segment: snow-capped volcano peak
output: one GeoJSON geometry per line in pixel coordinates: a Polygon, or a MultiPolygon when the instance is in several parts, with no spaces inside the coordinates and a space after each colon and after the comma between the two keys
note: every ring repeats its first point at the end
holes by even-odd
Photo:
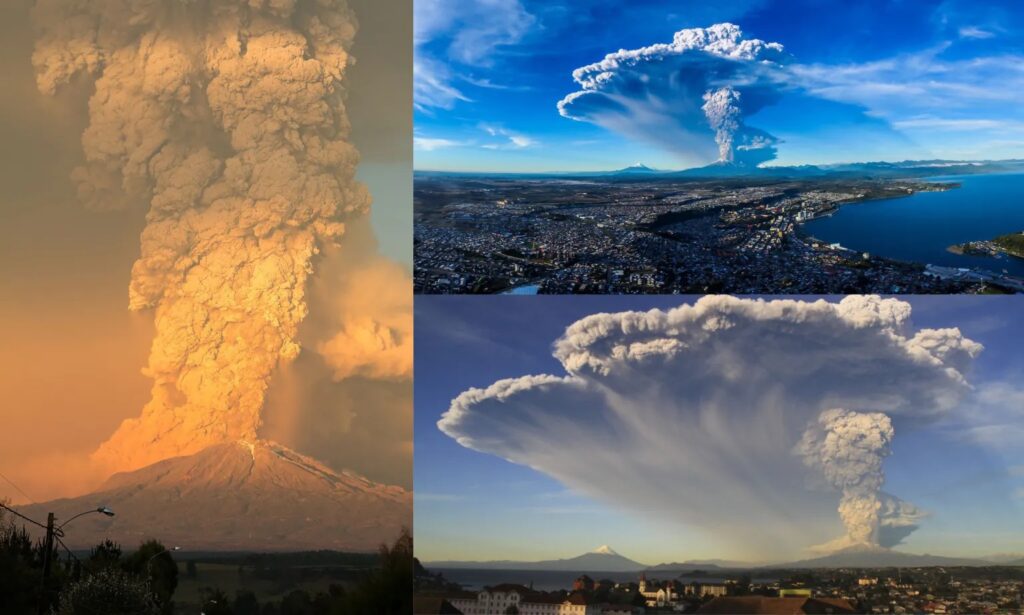
{"type": "Polygon", "coordinates": [[[590,552],[595,554],[614,555],[620,555],[607,545],[603,545],[590,552]]]}

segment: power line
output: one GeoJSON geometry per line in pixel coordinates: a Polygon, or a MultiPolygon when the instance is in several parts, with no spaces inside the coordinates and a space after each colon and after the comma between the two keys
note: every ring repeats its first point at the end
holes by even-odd
{"type": "Polygon", "coordinates": [[[81,561],[63,542],[60,537],[55,537],[58,544],[65,549],[68,554],[72,558],[77,562],[81,563],[81,561]]]}
{"type": "Polygon", "coordinates": [[[37,503],[26,493],[4,474],[0,472],[0,478],[2,478],[8,483],[23,496],[27,499],[33,504],[37,503]]]}
{"type": "Polygon", "coordinates": [[[2,508],[27,521],[33,524],[49,531],[49,528],[45,525],[30,518],[7,506],[0,504],[0,508],[2,508]]]}

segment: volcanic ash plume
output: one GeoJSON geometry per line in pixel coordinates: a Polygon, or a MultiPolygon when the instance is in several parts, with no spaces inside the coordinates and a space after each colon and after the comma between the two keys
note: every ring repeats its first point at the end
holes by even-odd
{"type": "Polygon", "coordinates": [[[336,286],[336,296],[332,298],[333,312],[341,315],[340,322],[332,323],[333,336],[317,345],[317,351],[332,370],[334,379],[339,381],[351,377],[361,377],[379,380],[401,381],[411,379],[413,372],[413,304],[412,281],[407,271],[396,263],[383,259],[376,259],[350,272],[336,286]]]}
{"type": "MultiPolygon", "coordinates": [[[[837,409],[823,411],[817,421],[806,430],[797,448],[807,466],[820,470],[827,481],[842,493],[838,511],[847,531],[846,538],[831,544],[835,546],[878,546],[885,494],[880,493],[884,482],[883,459],[891,454],[890,444],[895,433],[891,420],[887,415],[878,412],[866,413],[837,409]]],[[[887,510],[894,504],[888,503],[887,510]]]]}
{"type": "Polygon", "coordinates": [[[741,164],[755,166],[761,162],[773,159],[776,153],[774,146],[777,140],[768,133],[743,125],[742,94],[732,87],[727,86],[716,90],[706,92],[703,97],[704,103],[702,107],[710,126],[715,132],[715,140],[718,145],[719,153],[718,163],[741,164]]]}
{"type": "Polygon", "coordinates": [[[78,79],[89,79],[94,89],[89,102],[89,124],[82,138],[86,163],[73,174],[80,195],[93,207],[105,208],[150,201],[139,257],[133,268],[128,298],[131,310],[155,309],[156,332],[146,373],[155,380],[151,398],[140,418],[127,420],[94,456],[112,470],[129,470],[171,456],[189,454],[221,441],[256,439],[265,392],[274,366],[297,356],[296,330],[307,311],[304,290],[316,253],[341,238],[347,219],[364,214],[370,202],[366,189],[353,179],[359,155],[349,142],[343,85],[357,23],[344,0],[40,0],[34,13],[39,36],[33,58],[39,88],[47,95],[78,79]]]}
{"type": "Polygon", "coordinates": [[[734,161],[733,150],[733,136],[739,127],[739,122],[741,114],[738,104],[741,94],[731,87],[725,87],[714,91],[709,91],[704,94],[703,99],[705,103],[702,107],[710,125],[716,134],[716,142],[719,147],[719,160],[729,162],[734,161]]]}
{"type": "Polygon", "coordinates": [[[832,550],[858,545],[876,548],[895,546],[915,529],[922,515],[915,507],[881,491],[884,480],[882,466],[896,430],[911,429],[949,414],[969,390],[967,375],[981,347],[954,329],[915,329],[910,322],[911,306],[899,300],[853,295],[838,302],[741,299],[725,296],[707,296],[669,310],[592,314],[570,325],[554,344],[554,355],[563,368],[560,373],[527,375],[495,382],[485,389],[469,389],[454,399],[437,426],[460,444],[541,471],[579,493],[643,516],[685,525],[754,553],[778,555],[779,545],[818,546],[836,535],[836,499],[847,536],[826,546],[832,550]],[[886,414],[866,410],[884,407],[886,414]]]}
{"type": "Polygon", "coordinates": [[[684,159],[697,163],[709,163],[714,155],[711,136],[717,144],[719,162],[748,166],[754,166],[775,158],[777,139],[763,130],[745,125],[745,119],[781,98],[786,80],[781,76],[789,59],[780,44],[756,39],[745,39],[738,25],[723,23],[704,28],[685,29],[675,33],[672,42],[610,53],[601,61],[576,69],[572,76],[580,88],[557,103],[561,115],[574,120],[590,122],[620,133],[656,144],[684,159]]]}

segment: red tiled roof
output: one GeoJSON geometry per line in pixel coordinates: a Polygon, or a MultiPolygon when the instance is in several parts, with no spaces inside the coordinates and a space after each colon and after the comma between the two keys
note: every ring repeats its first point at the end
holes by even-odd
{"type": "Polygon", "coordinates": [[[414,615],[463,615],[460,611],[444,598],[439,596],[414,596],[413,605],[413,611],[414,615]]]}
{"type": "Polygon", "coordinates": [[[829,614],[842,615],[857,613],[848,601],[842,599],[795,597],[732,596],[734,597],[718,597],[703,605],[696,612],[700,614],[742,615],[825,615],[829,614]]]}

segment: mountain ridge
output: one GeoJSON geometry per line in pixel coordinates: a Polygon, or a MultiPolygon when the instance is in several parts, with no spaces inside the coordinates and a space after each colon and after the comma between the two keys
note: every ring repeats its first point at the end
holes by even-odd
{"type": "Polygon", "coordinates": [[[616,552],[605,544],[597,549],[578,556],[568,558],[527,562],[508,560],[496,560],[479,562],[451,560],[424,562],[425,566],[443,568],[464,568],[498,570],[531,570],[593,572],[631,572],[646,569],[645,565],[630,559],[616,552]]]}
{"type": "Polygon", "coordinates": [[[411,526],[412,494],[401,487],[379,484],[350,472],[338,472],[279,444],[267,441],[239,442],[217,444],[192,455],[166,459],[135,471],[115,474],[91,494],[20,507],[19,511],[33,518],[45,518],[50,511],[65,520],[82,511],[108,505],[116,516],[86,515],[69,525],[64,542],[71,548],[90,548],[108,537],[130,549],[151,537],[189,551],[279,551],[330,550],[368,551],[395,538],[403,527],[411,526]]]}
{"type": "MultiPolygon", "coordinates": [[[[487,570],[530,570],[590,572],[691,572],[695,570],[715,571],[736,570],[761,570],[807,568],[874,568],[897,567],[960,566],[993,566],[1001,563],[979,558],[954,557],[909,553],[883,548],[851,547],[827,555],[777,564],[753,564],[732,560],[708,559],[645,565],[613,552],[615,558],[620,558],[619,567],[609,567],[612,561],[588,558],[597,555],[612,557],[596,550],[577,557],[529,562],[508,560],[496,560],[480,562],[468,561],[435,561],[423,562],[426,567],[447,568],[461,568],[487,570]]],[[[1001,565],[1024,565],[1024,559],[1019,562],[1007,562],[1001,565]]]]}
{"type": "Polygon", "coordinates": [[[764,178],[795,179],[863,177],[868,178],[913,178],[946,175],[959,175],[1004,172],[1018,172],[1024,170],[1024,159],[988,160],[934,160],[875,161],[842,163],[767,166],[755,167],[718,162],[703,166],[677,170],[660,170],[641,165],[635,165],[616,170],[591,171],[521,172],[471,172],[415,170],[414,174],[421,176],[446,177],[490,177],[555,179],[582,179],[593,180],[603,178],[626,181],[634,179],[715,179],[764,178]]]}

